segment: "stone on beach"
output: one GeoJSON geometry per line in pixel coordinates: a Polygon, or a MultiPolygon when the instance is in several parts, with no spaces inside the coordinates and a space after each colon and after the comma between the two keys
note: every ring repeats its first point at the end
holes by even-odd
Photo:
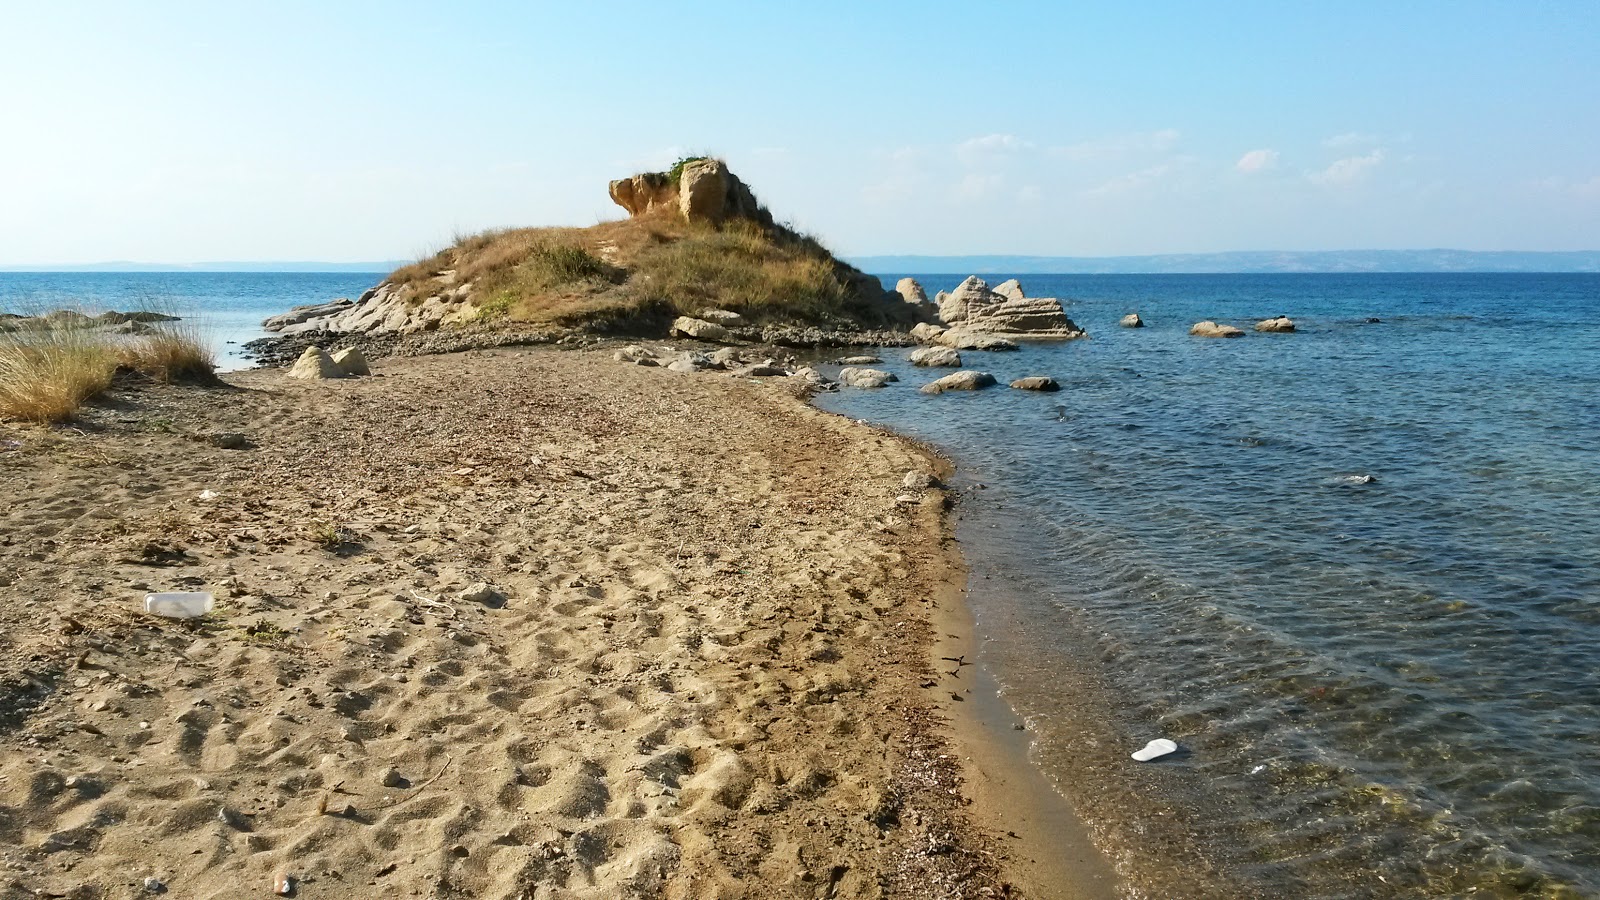
{"type": "Polygon", "coordinates": [[[714,323],[686,316],[681,316],[673,322],[671,329],[672,334],[708,341],[723,342],[730,340],[731,335],[725,327],[714,323]]]}
{"type": "Polygon", "coordinates": [[[1244,332],[1238,328],[1226,325],[1220,325],[1213,321],[1207,320],[1194,324],[1188,333],[1195,336],[1229,338],[1244,336],[1244,332]]]}
{"type": "Polygon", "coordinates": [[[1060,385],[1054,378],[1046,376],[1029,376],[1012,381],[1009,386],[1014,389],[1047,392],[1060,391],[1060,385]]]}
{"type": "Polygon", "coordinates": [[[1135,313],[1131,313],[1121,318],[1119,322],[1120,326],[1126,328],[1141,328],[1146,326],[1139,314],[1135,313]]]}
{"type": "Polygon", "coordinates": [[[1294,322],[1286,316],[1280,316],[1257,322],[1254,326],[1254,331],[1265,333],[1292,333],[1296,330],[1294,322]]]}
{"type": "Polygon", "coordinates": [[[891,382],[895,382],[899,380],[894,374],[877,369],[852,367],[844,367],[839,374],[839,381],[849,386],[860,388],[880,388],[891,382]]]}
{"type": "Polygon", "coordinates": [[[306,349],[286,374],[292,378],[311,380],[333,379],[343,377],[344,373],[324,349],[312,345],[306,349]]]}
{"type": "Polygon", "coordinates": [[[927,394],[938,394],[953,390],[972,391],[996,385],[996,380],[990,373],[970,370],[964,370],[943,377],[923,386],[920,391],[927,394]]]}
{"type": "Polygon", "coordinates": [[[913,365],[923,367],[959,367],[963,364],[959,353],[949,347],[927,347],[912,351],[909,358],[913,365]]]}
{"type": "Polygon", "coordinates": [[[350,347],[338,350],[331,355],[331,359],[337,368],[346,376],[370,376],[372,372],[364,355],[359,348],[350,347]]]}

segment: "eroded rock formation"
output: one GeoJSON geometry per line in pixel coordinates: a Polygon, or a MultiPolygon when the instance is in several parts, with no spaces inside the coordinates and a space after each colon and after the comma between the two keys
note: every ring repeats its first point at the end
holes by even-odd
{"type": "Polygon", "coordinates": [[[991,289],[979,276],[970,276],[952,292],[940,292],[936,299],[939,317],[946,325],[969,332],[1016,335],[1033,338],[1080,338],[1086,334],[1067,317],[1060,302],[1052,298],[1029,298],[1025,296],[1019,283],[1013,280],[1002,283],[999,289],[991,289]]]}

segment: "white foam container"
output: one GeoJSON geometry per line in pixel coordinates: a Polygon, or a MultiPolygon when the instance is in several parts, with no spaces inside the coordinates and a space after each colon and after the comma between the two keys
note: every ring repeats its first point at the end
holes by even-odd
{"type": "Polygon", "coordinates": [[[214,599],[212,594],[205,592],[161,592],[146,594],[144,601],[145,611],[150,614],[171,618],[183,619],[200,617],[214,610],[214,599]]]}

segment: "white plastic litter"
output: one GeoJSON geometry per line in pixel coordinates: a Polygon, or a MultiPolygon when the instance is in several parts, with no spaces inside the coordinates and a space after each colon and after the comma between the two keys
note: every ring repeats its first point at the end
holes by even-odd
{"type": "Polygon", "coordinates": [[[1133,753],[1132,758],[1137,761],[1144,762],[1150,761],[1175,752],[1178,748],[1176,743],[1167,739],[1156,739],[1151,741],[1143,748],[1133,753]]]}
{"type": "Polygon", "coordinates": [[[146,594],[144,602],[146,613],[171,618],[184,619],[202,616],[212,611],[214,607],[214,599],[212,594],[205,592],[163,592],[146,594]]]}

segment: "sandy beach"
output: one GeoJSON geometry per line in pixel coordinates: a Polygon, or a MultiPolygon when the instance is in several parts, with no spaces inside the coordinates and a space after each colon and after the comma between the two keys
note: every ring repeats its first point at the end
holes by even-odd
{"type": "Polygon", "coordinates": [[[69,428],[0,427],[0,863],[0,897],[269,896],[284,883],[301,897],[880,897],[1110,896],[1104,871],[1044,858],[1076,825],[1039,818],[1054,802],[1007,775],[1005,753],[978,739],[969,671],[940,660],[964,641],[960,560],[949,535],[944,490],[906,488],[907,473],[949,474],[939,458],[889,433],[810,408],[785,385],[622,365],[599,353],[503,349],[381,361],[373,378],[296,383],[274,370],[229,374],[221,387],[123,385],[69,428]],[[219,605],[205,620],[185,622],[144,615],[140,601],[148,590],[210,590],[219,605]]]}

